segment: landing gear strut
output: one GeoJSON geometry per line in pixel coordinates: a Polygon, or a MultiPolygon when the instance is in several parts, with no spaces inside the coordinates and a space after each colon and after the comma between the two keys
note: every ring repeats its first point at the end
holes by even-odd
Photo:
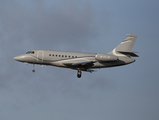
{"type": "Polygon", "coordinates": [[[77,76],[79,78],[81,78],[81,73],[82,75],[81,70],[78,69],[77,76]]]}
{"type": "Polygon", "coordinates": [[[35,65],[33,63],[33,68],[32,72],[34,73],[35,72],[34,67],[35,69],[35,65]]]}

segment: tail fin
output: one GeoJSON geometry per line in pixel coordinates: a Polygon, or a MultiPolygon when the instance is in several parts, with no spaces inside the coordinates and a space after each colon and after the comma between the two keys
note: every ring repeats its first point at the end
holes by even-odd
{"type": "Polygon", "coordinates": [[[137,35],[130,34],[126,34],[128,37],[115,48],[111,53],[112,54],[116,55],[117,56],[121,56],[126,55],[136,57],[138,57],[138,55],[136,55],[136,54],[132,52],[132,49],[136,40],[137,36],[137,35]]]}

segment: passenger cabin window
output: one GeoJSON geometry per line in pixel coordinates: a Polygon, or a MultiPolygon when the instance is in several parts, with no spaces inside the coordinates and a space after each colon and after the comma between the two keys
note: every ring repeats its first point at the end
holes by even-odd
{"type": "Polygon", "coordinates": [[[51,54],[48,55],[51,56],[51,54]]]}
{"type": "Polygon", "coordinates": [[[61,56],[64,57],[64,55],[61,56]]]}
{"type": "Polygon", "coordinates": [[[34,51],[29,51],[25,54],[34,54],[34,51]]]}
{"type": "Polygon", "coordinates": [[[57,58],[57,55],[56,56],[57,58]]]}
{"type": "Polygon", "coordinates": [[[60,55],[59,56],[60,58],[60,55]]]}
{"type": "Polygon", "coordinates": [[[64,56],[67,57],[67,55],[64,56]]]}
{"type": "Polygon", "coordinates": [[[54,57],[54,53],[52,56],[54,57]]]}

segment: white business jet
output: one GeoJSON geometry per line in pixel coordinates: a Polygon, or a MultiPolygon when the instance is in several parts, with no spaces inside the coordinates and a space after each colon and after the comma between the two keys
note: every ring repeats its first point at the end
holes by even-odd
{"type": "Polygon", "coordinates": [[[15,57],[14,58],[15,60],[28,64],[28,63],[33,64],[33,70],[31,71],[35,72],[34,68],[35,66],[35,64],[44,65],[56,66],[59,67],[68,68],[72,69],[77,70],[77,77],[80,78],[82,73],[81,71],[84,71],[92,73],[94,71],[93,69],[99,68],[103,68],[112,67],[130,64],[131,63],[136,61],[130,57],[138,57],[132,50],[134,44],[137,37],[137,35],[127,34],[128,37],[112,51],[108,53],[104,54],[105,53],[90,53],[70,52],[63,51],[45,50],[33,50],[29,51],[25,54],[15,57]]]}

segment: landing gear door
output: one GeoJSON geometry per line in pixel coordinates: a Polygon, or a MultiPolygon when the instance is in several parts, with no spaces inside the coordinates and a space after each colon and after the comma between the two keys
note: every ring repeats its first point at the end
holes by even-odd
{"type": "Polygon", "coordinates": [[[43,63],[43,58],[44,52],[42,51],[38,51],[37,56],[37,62],[39,63],[43,63]]]}

